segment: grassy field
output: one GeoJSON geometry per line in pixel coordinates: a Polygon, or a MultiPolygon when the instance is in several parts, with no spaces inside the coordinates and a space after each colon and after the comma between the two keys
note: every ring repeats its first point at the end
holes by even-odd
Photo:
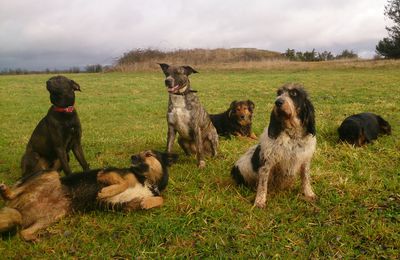
{"type": "MultiPolygon", "coordinates": [[[[255,133],[259,135],[267,125],[277,87],[287,82],[300,82],[305,85],[316,108],[318,146],[311,166],[313,187],[320,200],[313,204],[303,201],[299,195],[299,184],[292,190],[268,197],[267,208],[263,210],[251,208],[255,193],[235,186],[229,176],[231,166],[240,155],[256,142],[251,140],[237,138],[220,140],[219,154],[217,158],[207,160],[207,167],[203,170],[197,170],[195,157],[186,157],[176,143],[175,150],[181,156],[177,164],[171,168],[169,185],[164,193],[165,204],[162,208],[125,214],[117,212],[95,212],[70,216],[41,233],[41,242],[33,244],[24,242],[17,236],[4,235],[0,243],[0,258],[124,258],[139,257],[150,258],[182,256],[191,257],[235,257],[312,258],[354,258],[360,256],[367,258],[398,258],[400,254],[400,67],[398,62],[389,66],[347,67],[257,70],[211,70],[192,75],[191,81],[207,111],[213,113],[224,111],[233,99],[252,99],[256,105],[254,124],[255,133]],[[371,145],[357,149],[345,144],[339,144],[336,129],[347,115],[365,111],[379,113],[392,124],[393,134],[381,138],[371,145]]],[[[163,150],[166,143],[166,120],[167,94],[163,85],[163,73],[152,72],[90,74],[76,74],[66,75],[81,84],[82,93],[77,93],[76,105],[83,127],[83,147],[92,168],[108,166],[128,167],[130,155],[147,148],[163,150]]],[[[20,175],[19,163],[31,133],[38,122],[46,113],[50,104],[44,82],[52,75],[29,75],[25,76],[0,76],[0,181],[11,185],[20,175]]],[[[70,162],[74,171],[82,170],[73,157],[70,162]]]]}

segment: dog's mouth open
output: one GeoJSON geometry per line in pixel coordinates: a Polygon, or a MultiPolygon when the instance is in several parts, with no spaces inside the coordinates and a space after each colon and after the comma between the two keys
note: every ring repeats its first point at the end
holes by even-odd
{"type": "Polygon", "coordinates": [[[172,94],[180,93],[184,92],[185,89],[186,91],[186,86],[182,86],[178,84],[179,85],[177,85],[173,87],[167,86],[167,91],[172,94]]]}
{"type": "Polygon", "coordinates": [[[167,91],[170,93],[174,93],[178,92],[181,87],[179,86],[181,85],[177,85],[173,87],[167,87],[167,91]]]}

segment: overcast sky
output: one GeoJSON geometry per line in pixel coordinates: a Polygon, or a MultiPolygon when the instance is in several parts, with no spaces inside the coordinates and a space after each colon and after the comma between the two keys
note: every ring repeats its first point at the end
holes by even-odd
{"type": "Polygon", "coordinates": [[[363,57],[373,57],[376,43],[386,35],[385,25],[388,21],[384,19],[383,10],[387,0],[167,0],[25,0],[0,0],[0,69],[9,68],[42,69],[60,69],[91,64],[111,64],[117,58],[131,49],[148,47],[166,50],[185,48],[218,48],[251,47],[283,52],[288,48],[304,51],[315,49],[319,51],[327,50],[337,53],[344,49],[353,50],[363,57]]]}

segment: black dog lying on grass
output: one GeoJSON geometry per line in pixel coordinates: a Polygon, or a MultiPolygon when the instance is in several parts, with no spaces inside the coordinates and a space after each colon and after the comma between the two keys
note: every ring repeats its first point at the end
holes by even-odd
{"type": "Polygon", "coordinates": [[[365,144],[369,143],[378,138],[378,135],[383,134],[391,135],[391,125],[380,116],[373,113],[360,113],[347,117],[342,123],[338,130],[340,140],[347,142],[356,146],[361,146],[365,144]]]}
{"type": "Polygon", "coordinates": [[[42,170],[54,170],[58,171],[62,169],[67,176],[72,172],[69,166],[69,157],[68,153],[71,149],[84,171],[89,170],[89,165],[85,159],[81,143],[81,124],[77,113],[74,107],[75,99],[75,91],[80,91],[80,86],[74,81],[62,76],[57,76],[50,78],[47,82],[47,89],[50,93],[50,98],[52,105],[48,111],[47,115],[40,121],[34,130],[26,148],[26,151],[21,160],[22,177],[42,170]]]}
{"type": "Polygon", "coordinates": [[[13,229],[16,225],[22,227],[20,234],[24,240],[29,241],[36,240],[38,231],[49,226],[68,214],[78,211],[87,211],[97,209],[111,208],[118,210],[129,211],[137,209],[148,209],[163,205],[163,199],[159,193],[166,188],[168,181],[168,166],[177,161],[177,155],[150,151],[145,151],[131,157],[132,164],[130,168],[119,169],[115,168],[99,169],[81,173],[73,174],[60,178],[58,171],[41,171],[24,177],[11,188],[4,184],[0,184],[0,194],[6,202],[6,206],[0,210],[0,233],[13,229]]]}

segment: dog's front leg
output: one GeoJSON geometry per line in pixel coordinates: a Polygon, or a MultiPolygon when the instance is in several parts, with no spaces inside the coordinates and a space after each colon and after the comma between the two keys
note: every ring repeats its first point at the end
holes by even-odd
{"type": "Polygon", "coordinates": [[[266,204],[267,193],[269,174],[270,176],[271,167],[269,164],[263,165],[265,166],[260,167],[258,174],[259,174],[257,190],[256,198],[255,199],[254,206],[260,208],[265,208],[266,204]]]}
{"type": "Polygon", "coordinates": [[[76,143],[75,143],[72,150],[76,159],[77,159],[84,171],[88,171],[89,169],[89,165],[86,160],[84,156],[83,150],[80,142],[76,143]]]}
{"type": "Polygon", "coordinates": [[[311,186],[310,169],[310,162],[305,162],[301,167],[300,173],[301,175],[301,179],[302,191],[304,195],[306,200],[310,201],[314,201],[317,197],[314,192],[311,186]]]}
{"type": "Polygon", "coordinates": [[[170,153],[172,152],[173,145],[175,140],[176,132],[176,131],[173,125],[169,124],[168,123],[168,127],[167,142],[167,152],[170,153]]]}
{"type": "Polygon", "coordinates": [[[72,173],[72,172],[69,166],[67,153],[65,148],[56,148],[56,152],[59,159],[61,163],[62,168],[65,174],[68,175],[72,173]]]}
{"type": "Polygon", "coordinates": [[[194,135],[196,147],[196,155],[198,163],[198,167],[200,168],[204,168],[206,164],[204,158],[203,143],[202,132],[199,126],[196,126],[195,128],[194,135]]]}

